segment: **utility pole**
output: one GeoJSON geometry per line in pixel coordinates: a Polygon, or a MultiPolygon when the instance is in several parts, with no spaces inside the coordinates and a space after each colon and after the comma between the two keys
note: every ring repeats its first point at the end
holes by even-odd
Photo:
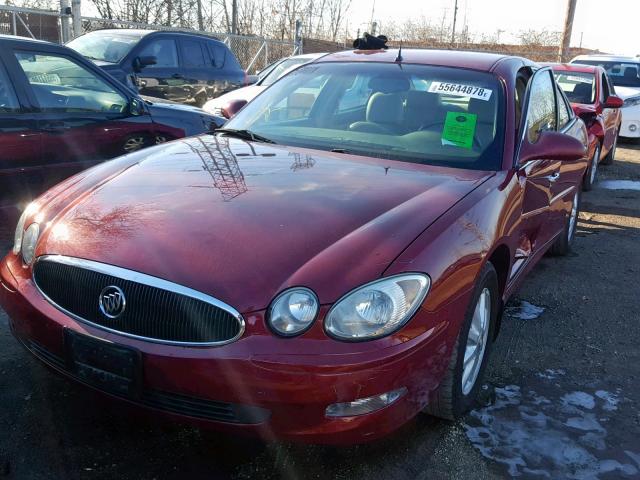
{"type": "Polygon", "coordinates": [[[375,7],[375,0],[373,0],[372,5],[371,17],[370,21],[370,25],[371,35],[375,35],[375,31],[376,25],[374,21],[375,7]]]}
{"type": "Polygon", "coordinates": [[[453,17],[453,24],[452,29],[451,44],[453,45],[455,42],[455,37],[456,25],[458,6],[458,0],[455,0],[454,10],[453,17]]]}
{"type": "Polygon", "coordinates": [[[567,0],[567,7],[564,27],[562,41],[558,54],[558,60],[562,62],[566,61],[569,54],[570,42],[572,33],[573,23],[576,8],[577,0],[567,0]]]}

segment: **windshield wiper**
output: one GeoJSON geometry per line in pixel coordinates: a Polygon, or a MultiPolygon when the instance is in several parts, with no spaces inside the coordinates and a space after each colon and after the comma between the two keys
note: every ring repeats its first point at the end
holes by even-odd
{"type": "Polygon", "coordinates": [[[236,129],[220,128],[215,130],[214,129],[214,133],[223,133],[230,136],[234,136],[241,139],[254,141],[255,142],[275,144],[276,142],[268,138],[258,134],[246,129],[236,129]]]}

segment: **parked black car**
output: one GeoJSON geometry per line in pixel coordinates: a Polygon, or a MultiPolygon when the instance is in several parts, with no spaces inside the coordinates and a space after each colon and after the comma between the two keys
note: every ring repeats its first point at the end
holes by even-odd
{"type": "Polygon", "coordinates": [[[195,107],[149,102],[73,50],[56,44],[17,37],[0,35],[0,198],[28,186],[39,190],[99,161],[169,140],[207,132],[222,125],[224,119],[209,114],[195,107]],[[34,177],[42,182],[34,182],[34,177]]]}
{"type": "Polygon", "coordinates": [[[127,84],[136,86],[141,94],[194,105],[201,106],[208,100],[247,84],[248,78],[234,55],[225,44],[211,37],[191,33],[145,30],[115,30],[111,29],[91,32],[77,38],[66,45],[93,61],[122,82],[127,84]]]}

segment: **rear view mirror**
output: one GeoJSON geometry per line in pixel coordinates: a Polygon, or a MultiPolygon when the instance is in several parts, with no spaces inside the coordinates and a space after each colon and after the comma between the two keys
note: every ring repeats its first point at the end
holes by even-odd
{"type": "Polygon", "coordinates": [[[157,64],[157,57],[153,56],[142,56],[136,57],[133,61],[133,67],[136,72],[140,72],[144,67],[157,64]]]}
{"type": "Polygon", "coordinates": [[[532,160],[547,160],[576,161],[586,156],[587,152],[586,146],[582,142],[571,136],[563,133],[552,131],[542,131],[537,142],[533,144],[529,142],[525,139],[521,146],[518,162],[520,166],[532,160]]]}
{"type": "Polygon", "coordinates": [[[236,114],[248,103],[247,100],[241,99],[237,99],[230,101],[222,107],[222,114],[225,118],[230,119],[236,114]]]}
{"type": "Polygon", "coordinates": [[[623,106],[624,102],[621,98],[615,95],[610,95],[606,100],[604,104],[604,108],[620,108],[623,106]]]}

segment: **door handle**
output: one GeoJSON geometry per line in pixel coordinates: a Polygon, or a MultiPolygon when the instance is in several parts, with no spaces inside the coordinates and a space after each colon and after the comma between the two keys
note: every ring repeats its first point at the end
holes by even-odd
{"type": "Polygon", "coordinates": [[[560,178],[560,174],[561,173],[557,172],[543,178],[553,183],[554,182],[555,182],[560,178]]]}

